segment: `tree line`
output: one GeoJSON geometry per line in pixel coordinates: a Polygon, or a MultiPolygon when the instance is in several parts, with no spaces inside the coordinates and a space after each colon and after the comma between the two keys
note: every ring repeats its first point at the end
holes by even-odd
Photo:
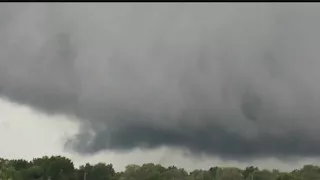
{"type": "Polygon", "coordinates": [[[46,156],[39,158],[34,158],[33,160],[29,161],[22,159],[12,159],[12,160],[0,158],[0,180],[320,180],[320,167],[313,165],[306,165],[300,169],[297,169],[291,172],[281,172],[278,170],[273,170],[271,171],[252,166],[241,169],[233,167],[212,167],[207,170],[195,170],[191,172],[188,172],[182,168],[179,168],[174,166],[164,167],[158,164],[149,163],[141,165],[127,165],[124,171],[120,172],[115,171],[112,164],[101,163],[93,164],[87,163],[76,168],[71,160],[62,156],[46,156]]]}

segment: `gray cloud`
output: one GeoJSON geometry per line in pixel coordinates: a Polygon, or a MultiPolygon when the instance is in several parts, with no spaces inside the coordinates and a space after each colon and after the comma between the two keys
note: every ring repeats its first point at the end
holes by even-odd
{"type": "Polygon", "coordinates": [[[16,4],[5,4],[0,7],[0,93],[2,97],[18,103],[25,104],[43,112],[76,115],[82,124],[80,133],[66,142],[66,146],[84,154],[95,153],[106,149],[119,150],[128,150],[138,147],[154,148],[161,146],[185,147],[194,153],[204,153],[235,159],[262,157],[319,156],[320,149],[318,137],[320,124],[320,86],[317,82],[320,76],[318,72],[320,39],[319,4],[313,4],[171,4],[110,4],[16,4]]]}

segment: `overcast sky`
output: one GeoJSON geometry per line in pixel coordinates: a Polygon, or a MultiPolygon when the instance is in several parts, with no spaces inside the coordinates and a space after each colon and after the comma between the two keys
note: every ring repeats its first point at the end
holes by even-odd
{"type": "Polygon", "coordinates": [[[63,4],[37,3],[9,3],[0,5],[0,97],[11,101],[2,100],[0,105],[1,135],[2,140],[0,156],[30,158],[54,154],[65,154],[77,163],[104,161],[113,163],[117,170],[121,170],[126,164],[152,162],[183,167],[188,169],[215,166],[236,166],[257,165],[261,167],[287,169],[296,168],[307,162],[312,164],[311,157],[320,157],[320,95],[319,74],[320,38],[320,4],[222,3],[201,4],[173,3],[168,4],[146,3],[63,4]],[[299,163],[292,163],[296,159],[299,163]]]}

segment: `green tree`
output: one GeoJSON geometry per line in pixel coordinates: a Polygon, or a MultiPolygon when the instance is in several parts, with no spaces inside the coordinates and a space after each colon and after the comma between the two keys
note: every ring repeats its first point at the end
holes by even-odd
{"type": "Polygon", "coordinates": [[[83,180],[164,180],[253,180],[320,180],[320,167],[313,165],[306,165],[300,169],[297,169],[291,172],[284,173],[277,170],[267,171],[269,170],[260,170],[257,168],[252,166],[248,167],[243,170],[231,167],[225,168],[213,167],[208,170],[195,170],[189,173],[188,173],[182,168],[178,168],[174,166],[170,166],[166,168],[158,164],[148,163],[141,165],[127,165],[124,172],[115,172],[112,164],[98,163],[94,165],[87,163],[77,168],[75,168],[72,161],[66,157],[58,156],[53,156],[49,157],[45,156],[41,158],[36,158],[29,162],[23,159],[11,160],[0,158],[0,180],[83,180]]]}
{"type": "Polygon", "coordinates": [[[267,170],[264,170],[260,171],[253,171],[255,172],[253,178],[253,180],[276,180],[277,178],[277,174],[271,172],[267,170]]]}
{"type": "Polygon", "coordinates": [[[222,171],[221,176],[220,174],[218,180],[243,180],[243,178],[241,170],[237,168],[223,168],[222,171]]]}
{"type": "Polygon", "coordinates": [[[44,173],[44,169],[42,167],[38,166],[32,166],[26,169],[21,170],[21,175],[24,180],[28,180],[39,179],[42,177],[43,177],[44,173]]]}
{"type": "Polygon", "coordinates": [[[183,169],[182,168],[178,169],[177,167],[173,166],[169,166],[162,174],[162,179],[164,180],[168,179],[169,180],[175,179],[173,180],[183,180],[187,179],[188,175],[188,173],[183,169]]]}
{"type": "Polygon", "coordinates": [[[5,167],[2,167],[0,170],[0,179],[3,180],[22,180],[21,176],[20,175],[19,171],[17,171],[13,168],[15,167],[9,166],[5,167]]]}
{"type": "Polygon", "coordinates": [[[115,171],[111,163],[107,165],[104,163],[99,163],[95,165],[86,173],[88,173],[87,180],[111,180],[114,175],[115,175],[115,171]]]}
{"type": "Polygon", "coordinates": [[[299,178],[294,176],[294,175],[287,173],[284,173],[280,174],[276,180],[302,180],[299,178]]]}
{"type": "Polygon", "coordinates": [[[295,176],[301,178],[303,180],[311,180],[320,179],[320,168],[318,166],[310,165],[305,165],[303,168],[295,172],[293,172],[291,173],[297,175],[295,176]]]}
{"type": "Polygon", "coordinates": [[[15,170],[20,171],[20,170],[29,168],[31,165],[28,161],[21,159],[17,159],[19,160],[12,160],[8,161],[8,164],[14,168],[15,170]]]}
{"type": "Polygon", "coordinates": [[[212,179],[217,180],[219,179],[219,175],[221,174],[218,174],[222,172],[222,168],[220,168],[216,166],[217,167],[212,167],[209,169],[209,173],[212,178],[212,179]]]}
{"type": "Polygon", "coordinates": [[[245,180],[247,180],[249,177],[250,176],[256,171],[260,171],[259,170],[258,168],[253,166],[248,166],[250,167],[246,167],[242,172],[242,175],[245,180]]]}

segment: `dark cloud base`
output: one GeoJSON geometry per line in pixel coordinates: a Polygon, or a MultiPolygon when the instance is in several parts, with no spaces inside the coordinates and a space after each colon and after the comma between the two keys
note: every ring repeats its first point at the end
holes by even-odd
{"type": "Polygon", "coordinates": [[[149,149],[157,148],[162,146],[184,148],[188,149],[193,154],[204,153],[208,155],[217,155],[224,159],[230,159],[245,160],[257,158],[262,158],[275,157],[280,159],[284,159],[290,157],[298,157],[302,155],[305,157],[310,157],[319,156],[320,150],[319,142],[316,137],[311,137],[305,133],[297,131],[287,132],[281,136],[277,136],[272,134],[260,133],[258,138],[248,139],[236,133],[228,131],[224,128],[213,124],[209,124],[202,128],[184,127],[180,127],[173,130],[154,126],[146,123],[144,124],[127,124],[122,127],[111,127],[108,129],[97,131],[94,137],[84,133],[78,135],[78,138],[69,140],[66,144],[67,149],[71,147],[84,155],[93,154],[104,150],[129,151],[137,147],[141,147],[149,149]],[[79,141],[87,139],[88,144],[79,141]]]}

